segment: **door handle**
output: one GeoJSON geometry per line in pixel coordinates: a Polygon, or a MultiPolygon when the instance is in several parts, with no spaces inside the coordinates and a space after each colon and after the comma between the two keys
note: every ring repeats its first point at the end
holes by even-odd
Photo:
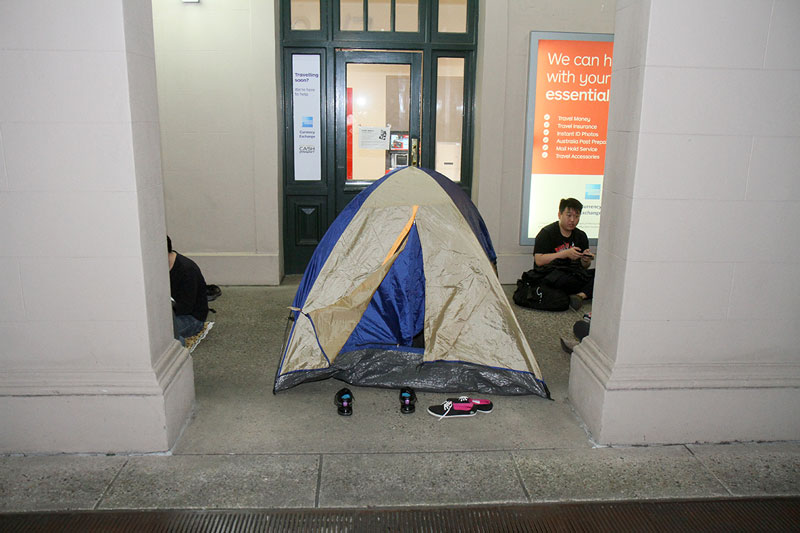
{"type": "Polygon", "coordinates": [[[415,137],[411,139],[411,166],[417,167],[419,166],[418,155],[418,147],[419,139],[415,137]]]}

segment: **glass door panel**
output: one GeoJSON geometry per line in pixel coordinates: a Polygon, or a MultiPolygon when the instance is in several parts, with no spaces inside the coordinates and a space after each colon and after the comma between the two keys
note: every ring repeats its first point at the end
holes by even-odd
{"type": "Polygon", "coordinates": [[[455,182],[461,181],[461,169],[463,138],[464,100],[464,58],[455,58],[441,57],[437,59],[436,110],[436,117],[435,170],[445,175],[455,182]]]}
{"type": "Polygon", "coordinates": [[[364,51],[338,50],[336,54],[336,160],[338,197],[337,212],[359,191],[395,168],[412,164],[414,149],[418,146],[420,133],[421,97],[421,52],[364,51]]]}
{"type": "Polygon", "coordinates": [[[351,63],[347,66],[346,80],[347,84],[347,181],[374,181],[395,167],[408,165],[411,73],[411,64],[375,64],[351,63]]]}

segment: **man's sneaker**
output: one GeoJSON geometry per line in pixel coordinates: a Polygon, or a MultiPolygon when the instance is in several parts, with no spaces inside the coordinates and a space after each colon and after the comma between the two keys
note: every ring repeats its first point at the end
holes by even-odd
{"type": "Polygon", "coordinates": [[[352,406],[354,401],[353,393],[347,388],[343,388],[336,393],[335,400],[338,414],[342,416],[348,416],[352,415],[353,410],[352,406]]]}
{"type": "Polygon", "coordinates": [[[440,420],[444,418],[474,416],[477,412],[475,405],[470,402],[453,402],[448,400],[443,403],[444,404],[432,406],[428,408],[428,413],[439,418],[440,420]]]}
{"type": "Polygon", "coordinates": [[[585,318],[575,322],[573,326],[573,332],[577,339],[580,341],[589,334],[590,328],[590,319],[585,318]]]}
{"type": "Polygon", "coordinates": [[[476,399],[465,396],[462,396],[457,398],[448,398],[447,401],[459,403],[472,403],[475,408],[477,412],[486,413],[492,412],[493,408],[493,404],[490,400],[486,399],[476,399]]]}
{"type": "Polygon", "coordinates": [[[221,290],[219,286],[212,284],[207,285],[207,301],[210,302],[216,300],[221,294],[221,290]]]}

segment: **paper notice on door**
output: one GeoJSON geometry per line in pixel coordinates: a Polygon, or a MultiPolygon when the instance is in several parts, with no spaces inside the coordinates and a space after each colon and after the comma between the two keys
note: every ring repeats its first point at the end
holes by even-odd
{"type": "Polygon", "coordinates": [[[358,145],[360,149],[390,150],[390,128],[374,127],[358,127],[358,134],[359,138],[358,145]]]}

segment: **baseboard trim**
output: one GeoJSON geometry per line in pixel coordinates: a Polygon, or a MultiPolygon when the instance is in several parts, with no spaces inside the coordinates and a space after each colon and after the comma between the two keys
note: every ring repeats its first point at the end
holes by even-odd
{"type": "Polygon", "coordinates": [[[190,356],[188,351],[178,342],[173,340],[152,369],[120,369],[72,368],[68,370],[55,368],[10,370],[0,373],[0,396],[17,396],[24,397],[49,396],[160,396],[168,389],[190,356]]]}
{"type": "Polygon", "coordinates": [[[177,340],[173,340],[167,349],[156,362],[153,369],[161,391],[166,391],[177,375],[187,359],[191,357],[188,350],[180,344],[177,340]]]}
{"type": "Polygon", "coordinates": [[[608,390],[704,389],[775,388],[800,388],[800,363],[794,362],[764,363],[759,362],[689,363],[638,364],[632,365],[616,364],[606,355],[589,336],[573,352],[602,385],[608,390]]]}
{"type": "Polygon", "coordinates": [[[617,445],[769,440],[795,440],[800,438],[800,426],[794,423],[800,405],[798,365],[793,363],[771,364],[738,363],[720,364],[672,364],[624,365],[614,364],[588,336],[573,352],[569,382],[569,400],[585,423],[595,441],[602,444],[617,445]]]}
{"type": "Polygon", "coordinates": [[[152,369],[106,369],[102,370],[92,369],[73,369],[67,370],[56,369],[14,370],[3,372],[0,384],[0,396],[32,397],[43,396],[152,396],[160,395],[163,390],[156,379],[152,369]]]}
{"type": "Polygon", "coordinates": [[[53,453],[164,452],[171,448],[191,415],[194,402],[194,384],[192,359],[187,350],[176,341],[171,341],[154,366],[145,370],[117,369],[73,369],[67,372],[56,369],[13,371],[3,373],[0,394],[3,398],[0,414],[0,424],[4,429],[0,438],[0,453],[53,453]]]}
{"type": "Polygon", "coordinates": [[[196,262],[202,271],[207,283],[222,285],[279,285],[282,277],[282,257],[276,253],[265,254],[253,253],[182,253],[196,262]]]}
{"type": "Polygon", "coordinates": [[[529,253],[498,253],[497,262],[498,276],[501,284],[514,284],[520,277],[522,273],[533,268],[533,263],[532,246],[529,253]]]}

